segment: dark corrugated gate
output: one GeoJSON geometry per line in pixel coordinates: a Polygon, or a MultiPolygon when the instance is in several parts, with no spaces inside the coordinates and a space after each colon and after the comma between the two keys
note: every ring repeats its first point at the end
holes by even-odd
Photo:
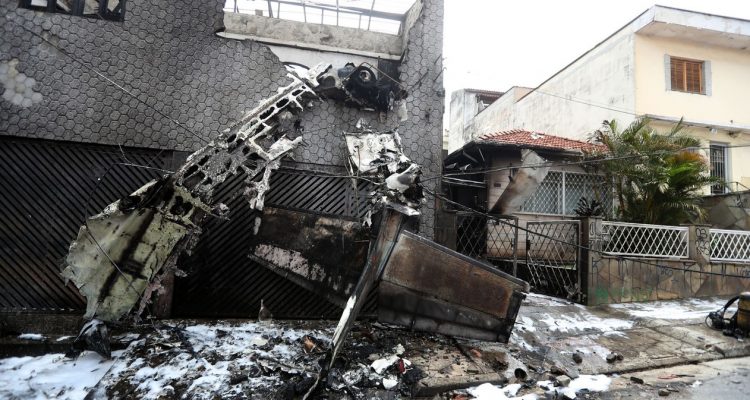
{"type": "MultiPolygon", "coordinates": [[[[338,318],[341,312],[340,308],[249,259],[254,214],[238,189],[243,176],[235,176],[228,181],[214,197],[230,207],[229,221],[211,220],[204,227],[204,232],[192,256],[180,264],[190,273],[187,277],[176,280],[173,314],[181,316],[256,317],[262,299],[277,318],[338,318]]],[[[266,198],[266,205],[298,209],[342,216],[364,215],[367,205],[364,197],[368,190],[367,184],[360,181],[358,202],[350,179],[337,177],[317,176],[297,171],[279,170],[272,175],[271,188],[266,198]]]]}
{"type": "MultiPolygon", "coordinates": [[[[30,140],[2,137],[0,141],[0,281],[0,311],[82,312],[86,303],[72,284],[66,286],[59,275],[60,267],[85,215],[95,214],[111,202],[128,194],[160,174],[156,171],[113,164],[119,163],[148,164],[155,167],[174,170],[179,167],[186,154],[177,152],[37,140],[30,140]],[[97,188],[97,179],[106,173],[110,169],[97,188]],[[88,211],[82,209],[90,196],[88,211]]],[[[278,318],[339,317],[340,309],[322,298],[255,263],[247,257],[254,216],[238,189],[242,175],[229,180],[215,196],[230,207],[230,221],[211,220],[207,223],[195,251],[179,263],[190,275],[176,280],[173,312],[174,316],[209,317],[255,317],[262,298],[278,318]]],[[[265,200],[268,205],[350,217],[362,217],[367,209],[366,195],[370,187],[361,181],[356,195],[350,179],[326,176],[306,170],[278,170],[272,177],[271,188],[265,200]]]]}
{"type": "Polygon", "coordinates": [[[173,168],[172,151],[145,150],[115,147],[1,137],[0,142],[0,311],[21,310],[53,312],[82,310],[86,303],[72,283],[66,286],[58,273],[71,242],[76,236],[85,215],[96,213],[112,201],[130,193],[159,174],[152,170],[111,165],[122,162],[151,165],[160,168],[173,168]],[[111,167],[110,171],[97,188],[97,180],[111,167]],[[89,211],[82,209],[90,196],[89,211]]]}

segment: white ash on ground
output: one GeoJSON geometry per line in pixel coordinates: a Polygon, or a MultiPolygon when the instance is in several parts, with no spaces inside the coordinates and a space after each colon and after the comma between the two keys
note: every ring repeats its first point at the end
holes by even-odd
{"type": "MultiPolygon", "coordinates": [[[[128,342],[127,349],[113,352],[112,360],[105,360],[96,353],[85,351],[76,358],[67,357],[63,354],[52,354],[36,357],[19,357],[0,360],[0,398],[21,399],[82,399],[88,395],[90,399],[220,399],[283,399],[302,398],[315,383],[326,357],[333,331],[332,322],[316,321],[228,322],[201,323],[184,321],[138,328],[141,333],[130,332],[113,338],[113,343],[128,342]]],[[[413,333],[390,327],[356,324],[340,358],[322,379],[318,389],[310,398],[409,398],[413,387],[423,376],[421,370],[407,359],[410,346],[422,346],[432,336],[413,333]]]]}

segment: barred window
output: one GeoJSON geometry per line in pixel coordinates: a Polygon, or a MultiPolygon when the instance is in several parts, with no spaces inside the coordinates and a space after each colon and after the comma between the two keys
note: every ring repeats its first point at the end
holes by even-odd
{"type": "Polygon", "coordinates": [[[116,21],[122,21],[124,17],[125,7],[125,0],[20,0],[19,5],[20,7],[34,10],[73,15],[92,18],[116,21]]]}
{"type": "Polygon", "coordinates": [[[705,94],[704,81],[704,61],[699,61],[670,57],[671,90],[692,93],[705,94]]]}
{"type": "Polygon", "coordinates": [[[592,200],[597,200],[601,202],[605,211],[605,215],[610,215],[613,208],[612,201],[611,187],[603,175],[550,171],[535,192],[521,207],[521,212],[530,212],[543,214],[564,215],[575,215],[574,211],[582,197],[592,200]]]}
{"type": "Polygon", "coordinates": [[[711,186],[711,194],[721,194],[725,193],[725,183],[727,179],[727,170],[726,166],[727,162],[726,146],[717,144],[711,144],[709,152],[710,175],[721,180],[721,182],[711,186]]]}

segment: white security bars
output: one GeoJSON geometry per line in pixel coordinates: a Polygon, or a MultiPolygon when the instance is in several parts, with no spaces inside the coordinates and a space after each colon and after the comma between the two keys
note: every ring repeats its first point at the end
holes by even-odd
{"type": "Polygon", "coordinates": [[[710,243],[711,247],[710,256],[710,261],[731,262],[750,262],[750,232],[746,231],[710,229],[710,243]]]}
{"type": "Polygon", "coordinates": [[[604,251],[612,255],[625,255],[647,257],[676,258],[688,258],[688,227],[666,226],[604,221],[602,224],[604,251]]]}

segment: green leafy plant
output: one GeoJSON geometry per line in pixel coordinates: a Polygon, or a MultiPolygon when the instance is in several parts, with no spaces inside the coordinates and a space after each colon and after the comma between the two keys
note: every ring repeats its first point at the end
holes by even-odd
{"type": "Polygon", "coordinates": [[[604,212],[603,204],[599,201],[595,199],[590,200],[585,197],[581,197],[578,202],[576,207],[574,210],[577,216],[585,217],[598,216],[602,216],[604,212]]]}
{"type": "MultiPolygon", "coordinates": [[[[673,225],[703,219],[705,212],[699,205],[703,188],[719,181],[710,176],[707,162],[695,149],[700,146],[700,140],[682,134],[683,125],[681,121],[668,132],[660,133],[649,126],[650,120],[644,118],[636,120],[621,131],[615,121],[606,121],[601,129],[594,133],[594,138],[606,146],[608,153],[605,159],[610,159],[600,164],[613,184],[618,204],[617,212],[619,219],[630,222],[673,225]]],[[[592,158],[602,158],[602,154],[591,154],[592,158]]]]}

